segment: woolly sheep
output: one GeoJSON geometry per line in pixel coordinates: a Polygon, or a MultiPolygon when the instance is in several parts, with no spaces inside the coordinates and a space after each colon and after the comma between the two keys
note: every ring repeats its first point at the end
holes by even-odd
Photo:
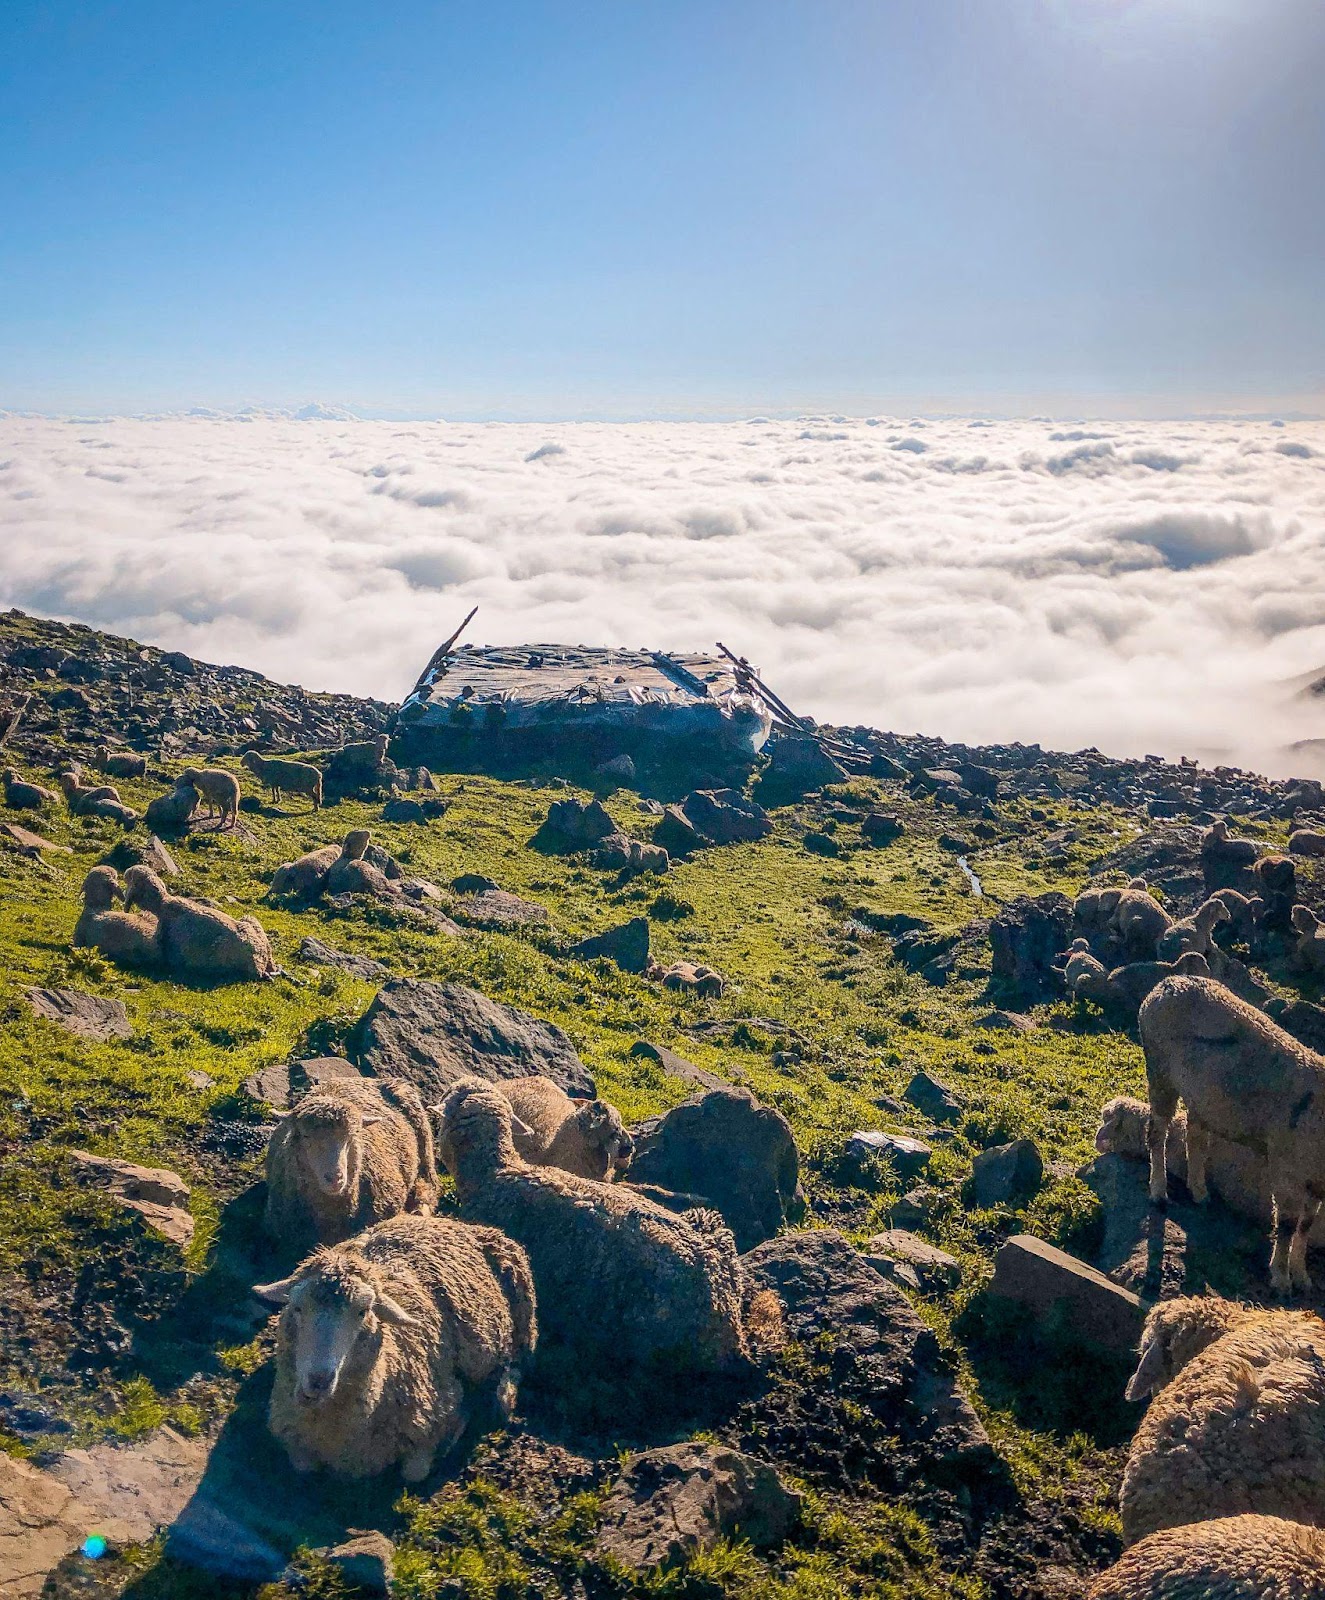
{"type": "Polygon", "coordinates": [[[487,1391],[509,1417],[521,1364],[536,1348],[534,1284],[522,1249],[497,1231],[434,1217],[401,1216],[378,1224],[351,1241],[317,1251],[289,1278],[256,1287],[260,1299],[284,1306],[279,1322],[274,1384],[268,1414],[270,1432],[284,1445],[296,1472],[325,1467],[348,1477],[367,1478],[398,1467],[406,1481],[419,1482],[431,1472],[437,1452],[464,1433],[475,1397],[487,1391]]]}
{"type": "Polygon", "coordinates": [[[124,874],[126,909],[139,906],[155,915],[159,921],[162,956],[167,969],[179,976],[243,981],[267,978],[275,972],[266,932],[252,916],[236,921],[220,910],[191,899],[170,894],[157,874],[144,865],[133,865],[124,874]]]}
{"type": "Polygon", "coordinates": [[[239,782],[232,773],[220,768],[207,768],[199,769],[190,767],[180,774],[179,783],[190,785],[196,789],[207,806],[207,814],[210,819],[219,813],[221,827],[234,826],[237,822],[238,810],[241,792],[239,782]]]}
{"type": "Polygon", "coordinates": [[[1289,836],[1288,848],[1289,854],[1314,857],[1325,856],[1325,833],[1304,829],[1297,829],[1289,836]]]}
{"type": "Polygon", "coordinates": [[[14,768],[6,768],[3,774],[5,805],[13,809],[40,809],[58,804],[59,797],[55,792],[21,779],[14,768]]]}
{"type": "Polygon", "coordinates": [[[693,993],[706,997],[720,997],[725,989],[725,981],[721,974],[706,965],[699,965],[686,961],[678,961],[661,972],[661,982],[665,988],[693,993]]]}
{"type": "Polygon", "coordinates": [[[1073,903],[1074,924],[1090,935],[1102,932],[1108,928],[1117,909],[1122,892],[1119,888],[1091,888],[1083,891],[1077,895],[1073,903]]]}
{"type": "Polygon", "coordinates": [[[1092,1000],[1106,1010],[1114,1011],[1133,1020],[1147,995],[1165,978],[1178,974],[1209,976],[1210,970],[1205,957],[1190,951],[1171,963],[1155,961],[1136,962],[1116,968],[1106,974],[1098,962],[1088,968],[1083,958],[1073,992],[1076,996],[1092,1000]]]}
{"type": "Polygon", "coordinates": [[[1264,904],[1259,896],[1249,897],[1232,888],[1224,888],[1215,891],[1209,898],[1223,904],[1229,913],[1229,923],[1225,925],[1236,942],[1249,943],[1254,940],[1258,931],[1264,904]]]}
{"type": "MultiPolygon", "coordinates": [[[[1208,1144],[1205,1173],[1207,1186],[1230,1209],[1260,1224],[1271,1226],[1274,1213],[1265,1153],[1211,1133],[1208,1144]]],[[[1111,1099],[1101,1109],[1101,1122],[1094,1139],[1099,1154],[1114,1154],[1139,1160],[1147,1160],[1150,1108],[1144,1101],[1122,1096],[1111,1099]]],[[[1170,1177],[1187,1183],[1187,1121],[1185,1111],[1179,1110],[1171,1123],[1166,1146],[1166,1166],[1170,1177]]],[[[1308,1243],[1325,1244],[1325,1213],[1314,1223],[1308,1243]]]]}
{"type": "Polygon", "coordinates": [[[502,1080],[494,1085],[511,1104],[514,1115],[513,1134],[518,1155],[534,1165],[555,1167],[588,1179],[610,1181],[613,1172],[627,1169],[635,1147],[616,1108],[602,1099],[575,1101],[545,1076],[533,1075],[521,1078],[502,1080]]]}
{"type": "Polygon", "coordinates": [[[144,754],[120,751],[112,752],[107,745],[103,744],[96,748],[96,764],[98,769],[112,776],[127,778],[141,778],[146,776],[147,768],[147,758],[144,754]]]}
{"type": "Polygon", "coordinates": [[[402,1080],[331,1080],[308,1095],[280,1121],[269,1142],[266,1157],[266,1230],[271,1237],[293,1250],[340,1242],[367,1226],[409,1210],[431,1213],[437,1202],[437,1177],[431,1125],[416,1088],[402,1080]]]}
{"type": "Polygon", "coordinates": [[[341,857],[341,846],[330,844],[310,851],[291,862],[282,863],[273,874],[270,886],[272,894],[282,894],[311,899],[322,892],[328,871],[341,857]]]}
{"type": "Polygon", "coordinates": [[[1267,931],[1289,932],[1291,928],[1291,914],[1296,898],[1296,865],[1291,856],[1275,854],[1263,856],[1254,866],[1253,873],[1263,903],[1262,922],[1267,931]]]}
{"type": "Polygon", "coordinates": [[[1132,1441],[1119,1495],[1124,1537],[1129,1544],[1159,1530],[1197,1521],[1254,1512],[1317,1525],[1325,1520],[1325,1323],[1310,1313],[1246,1308],[1203,1295],[1158,1305],[1147,1318],[1138,1367],[1126,1392],[1134,1399],[1156,1394],[1132,1441]]]}
{"type": "Polygon", "coordinates": [[[158,920],[154,915],[112,909],[122,892],[118,876],[113,868],[104,865],[91,868],[82,885],[83,909],[75,926],[72,941],[73,946],[96,948],[120,965],[137,969],[148,969],[160,963],[161,951],[158,920]]]}
{"type": "Polygon", "coordinates": [[[1325,975],[1325,926],[1307,907],[1299,905],[1293,908],[1291,915],[1291,925],[1297,936],[1291,955],[1293,966],[1301,972],[1315,976],[1325,975]]]}
{"type": "Polygon", "coordinates": [[[1205,1521],[1156,1533],[1139,1542],[1086,1590],[1086,1600],[1325,1600],[1325,1535],[1315,1528],[1269,1516],[1245,1515],[1205,1521]]]}
{"type": "Polygon", "coordinates": [[[156,797],[147,804],[145,815],[146,824],[154,831],[170,833],[184,831],[199,803],[199,791],[181,777],[170,792],[156,797]]]}
{"type": "Polygon", "coordinates": [[[1157,947],[1157,959],[1171,962],[1184,953],[1193,951],[1207,956],[1212,946],[1214,931],[1218,926],[1231,921],[1230,910],[1219,897],[1212,897],[1203,902],[1193,915],[1175,922],[1162,934],[1157,947]]]}
{"type": "Polygon", "coordinates": [[[346,834],[337,859],[329,869],[324,880],[324,889],[329,894],[347,894],[391,895],[396,892],[380,868],[363,859],[371,838],[369,830],[355,829],[346,834]]]}
{"type": "Polygon", "coordinates": [[[1306,1265],[1306,1240],[1325,1197],[1325,1062],[1260,1012],[1210,978],[1175,976],[1163,981],[1142,1004],[1139,1020],[1152,1114],[1149,1132],[1151,1199],[1162,1206],[1167,1196],[1166,1141],[1179,1099],[1187,1106],[1188,1187],[1198,1204],[1206,1198],[1206,1159],[1210,1133],[1264,1148],[1276,1218],[1269,1276],[1276,1291],[1311,1284],[1306,1265]]]}
{"type": "Polygon", "coordinates": [[[1111,918],[1111,926],[1130,953],[1141,959],[1154,959],[1159,941],[1173,924],[1168,912],[1150,895],[1145,878],[1134,878],[1121,893],[1111,918]]]}
{"type": "Polygon", "coordinates": [[[538,1288],[541,1320],[545,1333],[573,1347],[595,1349],[614,1362],[680,1361],[695,1369],[720,1368],[745,1358],[746,1350],[741,1315],[741,1274],[732,1235],[715,1212],[691,1211],[678,1216],[622,1185],[603,1184],[552,1168],[531,1166],[518,1155],[513,1141],[511,1104],[490,1084],[468,1079],[454,1086],[439,1109],[438,1154],[455,1177],[462,1213],[476,1221],[501,1228],[526,1249],[538,1288]]]}
{"type": "Polygon", "coordinates": [[[123,803],[117,790],[111,785],[91,787],[82,784],[80,768],[73,766],[59,774],[58,781],[72,815],[100,817],[121,822],[127,827],[137,821],[137,814],[123,803]]]}
{"type": "Polygon", "coordinates": [[[242,763],[249,771],[271,790],[273,801],[278,803],[284,793],[306,795],[312,799],[314,809],[320,809],[323,800],[322,775],[318,768],[307,763],[287,759],[264,757],[253,749],[242,754],[242,763]]]}

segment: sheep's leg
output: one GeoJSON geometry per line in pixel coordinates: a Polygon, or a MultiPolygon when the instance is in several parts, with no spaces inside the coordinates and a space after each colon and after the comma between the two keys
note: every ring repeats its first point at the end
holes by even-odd
{"type": "Polygon", "coordinates": [[[1167,1202],[1167,1174],[1166,1153],[1167,1141],[1172,1115],[1164,1116],[1157,1110],[1152,1108],[1147,1133],[1147,1141],[1150,1159],[1150,1184],[1149,1191],[1151,1202],[1162,1208],[1167,1202]]]}
{"type": "Polygon", "coordinates": [[[1210,1130],[1194,1122],[1189,1112],[1188,1116],[1186,1141],[1187,1157],[1187,1184],[1193,1200],[1198,1204],[1205,1204],[1209,1197],[1207,1183],[1207,1167],[1211,1136],[1210,1130]]]}
{"type": "Polygon", "coordinates": [[[1289,1261],[1296,1225],[1294,1212],[1277,1194],[1274,1198],[1274,1229],[1272,1253],[1270,1263],[1270,1279],[1273,1290],[1277,1293],[1286,1295],[1290,1292],[1292,1283],[1289,1261]]]}
{"type": "Polygon", "coordinates": [[[1298,1218],[1289,1252],[1288,1265],[1292,1286],[1306,1290],[1312,1288],[1312,1280],[1307,1267],[1308,1237],[1322,1207],[1322,1200],[1308,1191],[1298,1218]]]}

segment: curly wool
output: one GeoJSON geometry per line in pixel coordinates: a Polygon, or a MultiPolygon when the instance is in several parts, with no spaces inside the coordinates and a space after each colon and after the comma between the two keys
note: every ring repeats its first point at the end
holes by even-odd
{"type": "Polygon", "coordinates": [[[576,1102],[549,1078],[535,1075],[502,1081],[494,1085],[511,1104],[516,1118],[522,1126],[513,1133],[518,1154],[533,1165],[554,1167],[595,1181],[609,1181],[614,1168],[628,1164],[634,1145],[616,1108],[602,1100],[576,1102]]]}
{"type": "Polygon", "coordinates": [[[1325,1600],[1325,1535],[1312,1527],[1266,1515],[1244,1515],[1212,1520],[1158,1532],[1141,1541],[1088,1587],[1085,1600],[1325,1600]]]}

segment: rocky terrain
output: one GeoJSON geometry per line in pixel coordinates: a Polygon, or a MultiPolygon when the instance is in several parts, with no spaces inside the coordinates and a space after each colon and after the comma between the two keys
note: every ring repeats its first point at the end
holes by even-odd
{"type": "MultiPolygon", "coordinates": [[[[863,754],[855,772],[836,771],[807,739],[777,745],[744,799],[546,767],[519,777],[410,771],[371,755],[393,707],[293,688],[93,632],[12,613],[0,618],[0,730],[17,779],[52,790],[70,760],[96,782],[96,749],[147,757],[142,776],[105,778],[140,818],[188,766],[221,765],[244,791],[234,828],[202,815],[153,842],[146,826],[48,804],[0,807],[0,1361],[0,1595],[326,1597],[394,1586],[405,1597],[654,1596],[802,1600],[831,1596],[1067,1598],[1122,1549],[1116,1491],[1139,1410],[1122,1399],[1144,1307],[1159,1294],[1202,1288],[1267,1300],[1265,1230],[1218,1205],[1197,1210],[1178,1189],[1165,1219],[1147,1212],[1142,1162],[1094,1152],[1100,1105],[1145,1087],[1132,1023],[1066,991],[1060,970],[1078,890],[1142,874],[1176,917],[1204,898],[1206,828],[1218,816],[1263,852],[1322,822],[1320,788],[1237,771],[1017,746],[974,748],[860,728],[830,731],[863,754]],[[638,1142],[631,1180],[713,1204],[736,1234],[749,1285],[776,1293],[786,1325],[748,1373],[649,1386],[545,1347],[508,1426],[486,1417],[420,1487],[296,1480],[264,1429],[273,1323],[248,1289],[278,1271],[260,1234],[262,1155],[277,1115],[327,1075],[398,1070],[436,1092],[460,1065],[496,1077],[536,1071],[617,1104],[638,1142]],[[72,939],[87,871],[147,858],[183,893],[265,929],[276,973],[244,984],[124,968],[72,939]],[[369,854],[389,891],[272,892],[275,869],[355,829],[371,830],[369,854]],[[269,799],[238,760],[251,746],[323,767],[328,804],[269,799]]],[[[1278,934],[1243,952],[1265,1008],[1310,1044],[1325,1043],[1319,984],[1278,934]]],[[[1321,860],[1296,857],[1296,902],[1325,913],[1321,860]]]]}

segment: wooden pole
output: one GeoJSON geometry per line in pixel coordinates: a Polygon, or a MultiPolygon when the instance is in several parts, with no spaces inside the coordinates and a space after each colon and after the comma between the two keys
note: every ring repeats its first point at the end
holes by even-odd
{"type": "Polygon", "coordinates": [[[477,612],[479,607],[475,606],[451,636],[436,650],[418,679],[413,692],[417,692],[435,671],[439,668],[477,612]]]}

